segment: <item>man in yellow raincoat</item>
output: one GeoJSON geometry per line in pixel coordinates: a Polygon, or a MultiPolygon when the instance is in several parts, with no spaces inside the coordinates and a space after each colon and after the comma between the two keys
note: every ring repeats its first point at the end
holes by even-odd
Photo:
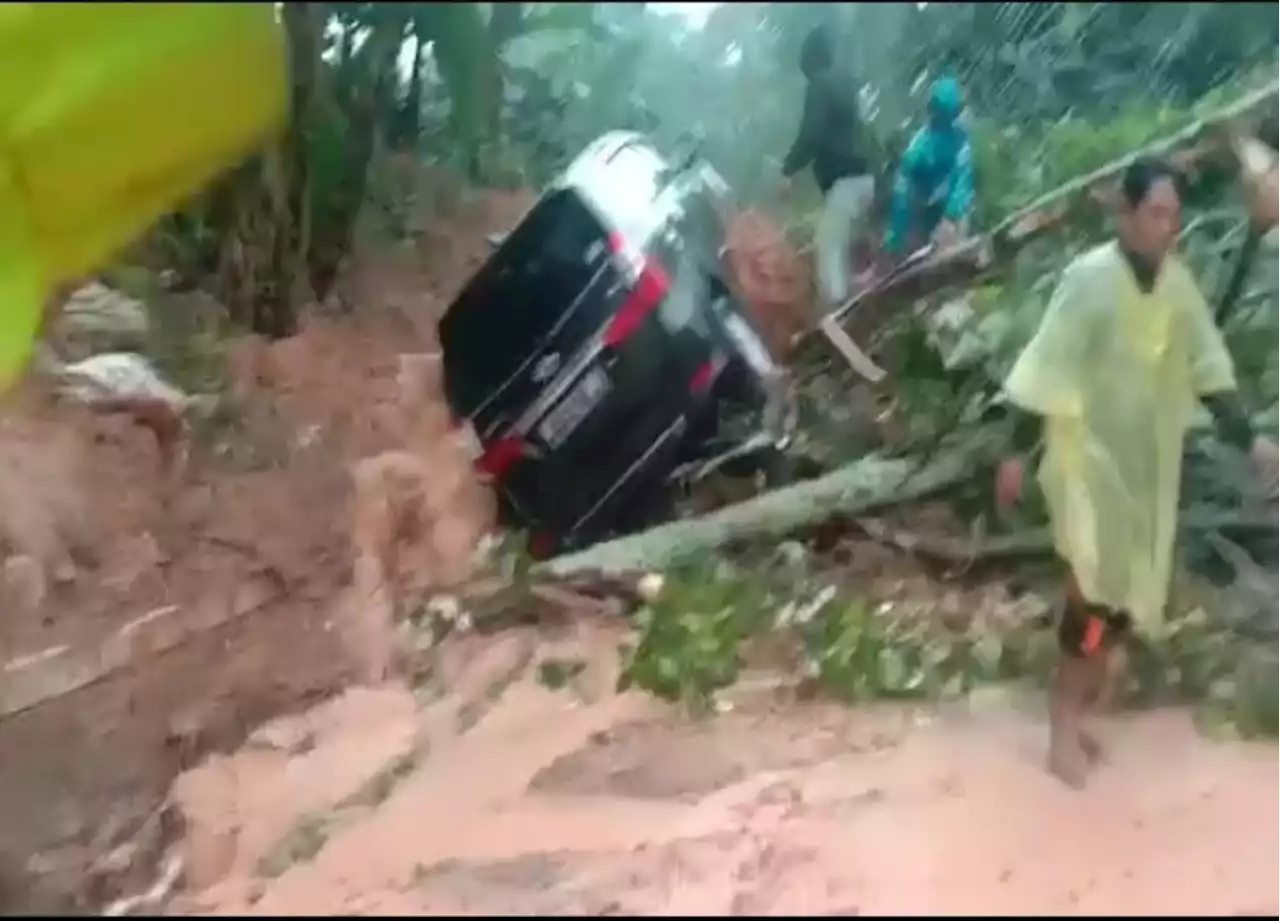
{"type": "Polygon", "coordinates": [[[44,302],[59,287],[99,268],[165,213],[268,139],[283,122],[287,93],[285,48],[275,4],[259,3],[0,3],[0,391],[20,372],[40,325],[44,302]]]}
{"type": "MultiPolygon", "coordinates": [[[[1149,626],[1163,618],[1171,574],[1183,440],[1198,401],[1203,401],[1214,416],[1220,436],[1248,451],[1268,488],[1275,488],[1276,446],[1256,434],[1236,400],[1233,365],[1212,316],[1189,271],[1172,252],[1179,232],[1180,200],[1175,172],[1157,161],[1140,160],[1123,177],[1117,239],[1086,252],[1066,267],[1037,333],[1011,371],[1004,388],[1013,403],[1042,420],[1045,450],[1038,477],[1047,501],[1057,550],[1070,568],[1067,597],[1058,632],[1062,653],[1051,691],[1049,770],[1072,786],[1081,786],[1100,749],[1083,724],[1086,709],[1102,690],[1108,671],[1107,653],[1130,626],[1149,626]]],[[[1006,459],[997,475],[997,500],[1013,502],[1021,490],[1022,462],[1006,459]]]]}

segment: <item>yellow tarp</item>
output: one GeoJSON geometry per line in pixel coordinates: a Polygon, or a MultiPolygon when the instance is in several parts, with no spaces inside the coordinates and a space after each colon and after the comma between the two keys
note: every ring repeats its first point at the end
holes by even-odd
{"type": "Polygon", "coordinates": [[[1046,452],[1039,474],[1050,512],[1057,550],[1070,563],[1083,594],[1089,601],[1128,611],[1140,625],[1151,627],[1163,616],[1170,579],[1183,439],[1200,396],[1235,389],[1232,363],[1211,314],[1188,269],[1172,255],[1166,258],[1152,293],[1142,293],[1115,242],[1087,252],[1066,269],[1039,330],[1012,370],[1004,387],[1013,402],[1044,417],[1046,452]]]}
{"type": "Polygon", "coordinates": [[[97,269],[156,220],[267,138],[283,119],[287,88],[285,50],[274,3],[4,3],[0,5],[0,388],[21,368],[38,328],[44,299],[55,285],[97,269]]]}

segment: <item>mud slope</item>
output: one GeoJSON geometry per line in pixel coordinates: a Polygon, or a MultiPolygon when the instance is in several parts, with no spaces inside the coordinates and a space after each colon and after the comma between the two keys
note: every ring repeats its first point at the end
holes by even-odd
{"type": "Polygon", "coordinates": [[[189,824],[185,856],[192,890],[169,908],[179,913],[669,914],[1187,914],[1274,913],[1277,909],[1277,754],[1275,746],[1215,743],[1198,736],[1185,712],[1156,712],[1115,721],[1111,758],[1084,793],[1069,792],[1039,769],[1044,728],[1036,710],[1011,699],[929,716],[901,709],[853,710],[827,705],[783,706],[758,694],[706,724],[690,724],[641,696],[611,696],[609,667],[592,664],[567,691],[550,692],[536,680],[540,660],[593,647],[595,662],[605,661],[616,637],[593,629],[550,646],[527,633],[452,649],[438,674],[453,691],[434,698],[430,690],[354,690],[305,717],[267,726],[247,749],[183,775],[175,791],[189,824]]]}
{"type": "MultiPolygon", "coordinates": [[[[453,217],[421,216],[436,235],[388,255],[373,247],[342,280],[350,315],[327,318],[311,310],[297,336],[268,344],[252,337],[217,343],[183,333],[182,357],[205,363],[226,400],[214,419],[195,420],[191,462],[180,480],[165,488],[152,436],[122,416],[102,417],[56,402],[36,383],[7,396],[0,424],[0,760],[0,913],[92,910],[154,873],[154,858],[169,836],[162,803],[175,775],[210,752],[234,750],[263,719],[298,711],[350,683],[349,650],[331,616],[350,575],[352,463],[405,443],[397,380],[398,354],[432,348],[436,315],[471,266],[487,252],[486,234],[509,227],[528,203],[518,193],[477,194],[455,207],[453,217]],[[48,564],[41,592],[30,560],[48,564]]],[[[180,328],[201,326],[192,301],[154,303],[155,315],[181,316],[180,328]]]]}

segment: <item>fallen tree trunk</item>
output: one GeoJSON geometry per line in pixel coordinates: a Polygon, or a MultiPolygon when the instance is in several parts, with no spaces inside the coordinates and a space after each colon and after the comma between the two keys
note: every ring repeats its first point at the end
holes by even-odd
{"type": "MultiPolygon", "coordinates": [[[[934,560],[941,563],[967,566],[977,563],[1051,554],[1054,550],[1053,536],[1048,527],[1039,527],[1009,534],[973,539],[916,532],[897,527],[878,519],[861,517],[854,521],[860,529],[874,540],[895,547],[910,555],[934,560]]],[[[1211,540],[1218,531],[1227,530],[1275,535],[1278,526],[1274,513],[1199,508],[1184,512],[1179,523],[1180,532],[1208,534],[1211,540]]]]}
{"type": "MultiPolygon", "coordinates": [[[[1203,117],[1182,130],[1147,145],[1052,190],[1010,216],[989,233],[980,234],[920,259],[917,264],[899,268],[875,285],[858,293],[834,313],[846,329],[854,316],[891,303],[909,303],[925,295],[981,281],[1007,265],[1028,243],[1064,222],[1076,206],[1108,199],[1116,178],[1135,161],[1143,157],[1163,157],[1173,160],[1184,172],[1232,146],[1230,130],[1238,130],[1241,123],[1273,110],[1280,94],[1280,84],[1273,83],[1203,117]]],[[[887,314],[877,308],[874,312],[879,324],[887,314]]]]}
{"type": "MultiPolygon", "coordinates": [[[[908,303],[922,296],[959,284],[968,284],[995,270],[998,265],[991,236],[983,234],[971,237],[954,246],[929,255],[913,265],[895,272],[880,284],[857,294],[834,314],[841,321],[858,311],[865,311],[889,301],[908,303]]],[[[877,311],[878,319],[884,315],[877,311]]]]}
{"type": "Polygon", "coordinates": [[[1232,143],[1236,157],[1240,164],[1250,204],[1251,220],[1247,235],[1238,252],[1231,272],[1219,296],[1215,309],[1215,316],[1219,326],[1224,325],[1235,309],[1262,244],[1263,237],[1276,223],[1275,207],[1276,201],[1274,178],[1276,168],[1274,150],[1270,151],[1259,141],[1241,134],[1237,127],[1232,143]]]}
{"type": "Polygon", "coordinates": [[[886,504],[917,499],[947,487],[971,475],[975,466],[994,460],[1003,441],[996,429],[983,429],[939,451],[935,459],[922,466],[917,459],[871,457],[854,462],[823,477],[761,495],[697,519],[674,522],[553,559],[533,569],[532,576],[565,577],[589,571],[610,575],[665,568],[683,559],[744,539],[779,538],[802,527],[811,526],[838,515],[855,515],[886,504]]]}
{"type": "Polygon", "coordinates": [[[1242,172],[1251,218],[1255,227],[1264,233],[1273,229],[1280,220],[1277,186],[1278,178],[1277,149],[1272,135],[1265,140],[1248,136],[1238,126],[1232,134],[1232,146],[1242,172]]]}
{"type": "Polygon", "coordinates": [[[991,233],[998,247],[1012,245],[1020,247],[1034,234],[1045,228],[1042,222],[1034,220],[1035,215],[1054,214],[1053,223],[1061,223],[1073,205],[1085,202],[1102,187],[1112,182],[1135,161],[1144,157],[1165,158],[1174,161],[1181,170],[1188,171],[1209,156],[1229,147],[1230,141],[1225,129],[1234,124],[1274,112],[1280,92],[1280,84],[1274,82],[1259,90],[1249,93],[1232,103],[1203,116],[1179,132],[1147,145],[1052,190],[1011,216],[991,233]]]}

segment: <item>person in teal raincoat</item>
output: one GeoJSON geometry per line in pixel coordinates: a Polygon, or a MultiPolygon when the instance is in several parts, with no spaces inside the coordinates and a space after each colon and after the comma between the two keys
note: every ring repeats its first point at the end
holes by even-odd
{"type": "Polygon", "coordinates": [[[964,106],[961,86],[953,77],[945,76],[935,81],[930,89],[927,121],[913,136],[900,162],[893,185],[888,226],[884,241],[884,253],[897,257],[913,241],[925,242],[932,239],[944,246],[955,242],[965,231],[974,200],[974,177],[969,133],[960,120],[964,106]]]}

